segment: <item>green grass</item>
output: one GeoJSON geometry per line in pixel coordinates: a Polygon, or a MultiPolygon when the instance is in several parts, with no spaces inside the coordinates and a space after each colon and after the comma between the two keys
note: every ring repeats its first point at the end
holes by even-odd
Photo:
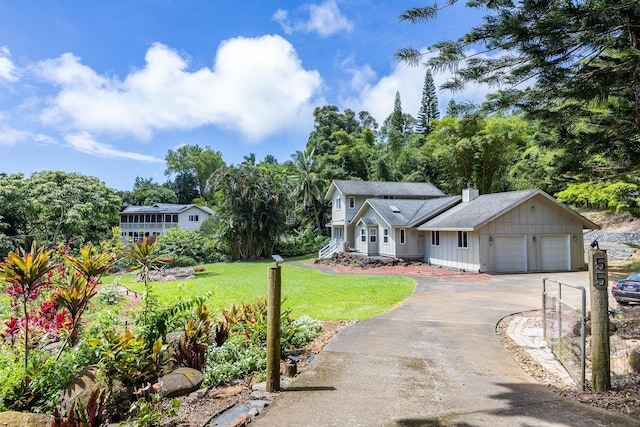
{"type": "MultiPolygon", "coordinates": [[[[318,320],[361,320],[383,313],[408,298],[414,288],[415,280],[406,277],[371,275],[349,275],[327,274],[315,269],[301,267],[285,263],[281,270],[283,308],[292,310],[292,317],[307,315],[318,320]]],[[[197,278],[193,280],[181,280],[170,282],[153,282],[151,288],[161,302],[170,302],[178,298],[190,297],[212,291],[214,296],[207,304],[210,309],[226,308],[234,304],[253,302],[258,298],[267,296],[267,283],[268,267],[273,266],[273,262],[256,262],[215,263],[204,266],[207,271],[196,274],[197,278]]],[[[120,283],[132,290],[141,293],[144,288],[143,284],[136,281],[134,275],[129,274],[119,278],[120,283]]],[[[103,283],[108,283],[115,279],[114,275],[103,278],[103,283]]]]}

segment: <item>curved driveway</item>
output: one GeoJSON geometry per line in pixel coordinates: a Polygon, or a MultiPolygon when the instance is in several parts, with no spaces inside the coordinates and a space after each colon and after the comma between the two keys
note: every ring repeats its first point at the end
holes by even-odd
{"type": "Polygon", "coordinates": [[[614,426],[639,425],[638,420],[604,411],[564,399],[529,377],[504,349],[495,333],[495,326],[502,317],[517,312],[541,308],[542,278],[546,276],[563,282],[588,286],[587,272],[554,274],[500,275],[488,281],[453,281],[430,278],[417,278],[416,290],[407,301],[395,309],[342,330],[301,374],[252,422],[251,426],[408,426],[614,426]]]}

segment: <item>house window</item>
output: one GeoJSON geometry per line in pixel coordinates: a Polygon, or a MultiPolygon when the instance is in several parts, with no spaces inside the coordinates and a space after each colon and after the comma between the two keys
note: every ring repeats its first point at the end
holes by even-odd
{"type": "Polygon", "coordinates": [[[338,240],[342,240],[343,236],[343,228],[341,227],[334,227],[336,228],[332,228],[332,232],[333,238],[338,240]]]}
{"type": "Polygon", "coordinates": [[[341,198],[339,197],[338,196],[335,200],[335,204],[334,208],[337,210],[341,209],[341,198]]]}
{"type": "Polygon", "coordinates": [[[351,196],[349,198],[349,207],[350,209],[354,209],[355,207],[355,197],[351,196]]]}
{"type": "Polygon", "coordinates": [[[369,229],[370,243],[376,243],[377,241],[377,229],[373,228],[371,228],[369,229]]]}
{"type": "Polygon", "coordinates": [[[431,245],[434,246],[439,246],[440,244],[440,238],[439,231],[431,231],[431,245]]]}
{"type": "Polygon", "coordinates": [[[127,223],[128,217],[127,215],[121,215],[121,222],[123,223],[127,223]]]}
{"type": "Polygon", "coordinates": [[[199,220],[199,219],[198,215],[189,215],[189,221],[192,222],[198,222],[199,220]]]}
{"type": "Polygon", "coordinates": [[[406,230],[404,229],[400,229],[400,244],[406,244],[406,230]]]}
{"type": "Polygon", "coordinates": [[[383,241],[384,243],[388,243],[388,229],[384,229],[383,232],[383,241]]]}
{"type": "Polygon", "coordinates": [[[364,228],[362,228],[360,233],[361,237],[361,242],[366,243],[367,239],[366,233],[366,229],[364,228]]]}
{"type": "Polygon", "coordinates": [[[173,217],[173,221],[174,223],[178,223],[178,215],[176,214],[171,216],[173,217]]]}
{"type": "Polygon", "coordinates": [[[466,231],[458,231],[458,248],[468,248],[468,232],[466,231]]]}

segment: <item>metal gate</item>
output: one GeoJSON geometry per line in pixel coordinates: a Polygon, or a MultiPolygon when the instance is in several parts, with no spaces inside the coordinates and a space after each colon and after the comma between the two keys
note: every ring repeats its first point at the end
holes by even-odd
{"type": "Polygon", "coordinates": [[[554,354],[560,361],[570,375],[583,390],[585,389],[586,363],[585,347],[586,339],[585,323],[586,311],[586,292],[584,287],[571,285],[544,278],[543,283],[543,321],[544,339],[548,343],[554,354]]]}

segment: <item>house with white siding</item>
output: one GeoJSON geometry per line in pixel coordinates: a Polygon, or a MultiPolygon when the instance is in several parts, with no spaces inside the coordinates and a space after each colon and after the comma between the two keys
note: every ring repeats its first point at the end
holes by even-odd
{"type": "Polygon", "coordinates": [[[172,228],[177,228],[187,231],[199,231],[205,220],[214,214],[213,210],[205,206],[201,206],[194,204],[170,204],[158,203],[151,206],[128,206],[121,212],[119,225],[121,232],[121,237],[123,241],[134,241],[143,239],[145,237],[152,237],[162,235],[172,228]]]}
{"type": "Polygon", "coordinates": [[[486,272],[520,272],[575,271],[585,269],[583,229],[596,230],[599,226],[540,190],[536,189],[480,195],[478,190],[470,186],[462,191],[462,196],[447,197],[430,183],[379,183],[359,181],[333,181],[325,197],[332,202],[332,221],[326,226],[331,227],[332,242],[320,251],[320,257],[327,257],[342,251],[352,251],[369,256],[384,256],[409,259],[421,259],[430,264],[469,271],[486,272]]]}
{"type": "Polygon", "coordinates": [[[446,196],[442,192],[430,183],[426,182],[387,182],[365,181],[333,180],[326,193],[325,198],[331,205],[331,221],[326,227],[330,228],[331,242],[319,252],[321,257],[327,257],[337,252],[346,251],[353,249],[356,241],[354,217],[368,199],[374,199],[393,200],[398,199],[423,200],[446,196]]]}
{"type": "Polygon", "coordinates": [[[367,199],[352,219],[355,229],[355,238],[354,247],[357,252],[373,256],[386,256],[390,257],[416,259],[424,257],[424,232],[420,231],[417,227],[460,202],[460,195],[451,197],[439,197],[422,200],[410,199],[367,199]]]}
{"type": "Polygon", "coordinates": [[[418,230],[425,232],[427,237],[425,256],[425,261],[431,264],[478,272],[522,272],[575,271],[585,269],[583,229],[599,229],[598,225],[557,201],[553,197],[538,189],[479,195],[477,189],[468,188],[463,191],[462,202],[420,226],[418,230]]]}

